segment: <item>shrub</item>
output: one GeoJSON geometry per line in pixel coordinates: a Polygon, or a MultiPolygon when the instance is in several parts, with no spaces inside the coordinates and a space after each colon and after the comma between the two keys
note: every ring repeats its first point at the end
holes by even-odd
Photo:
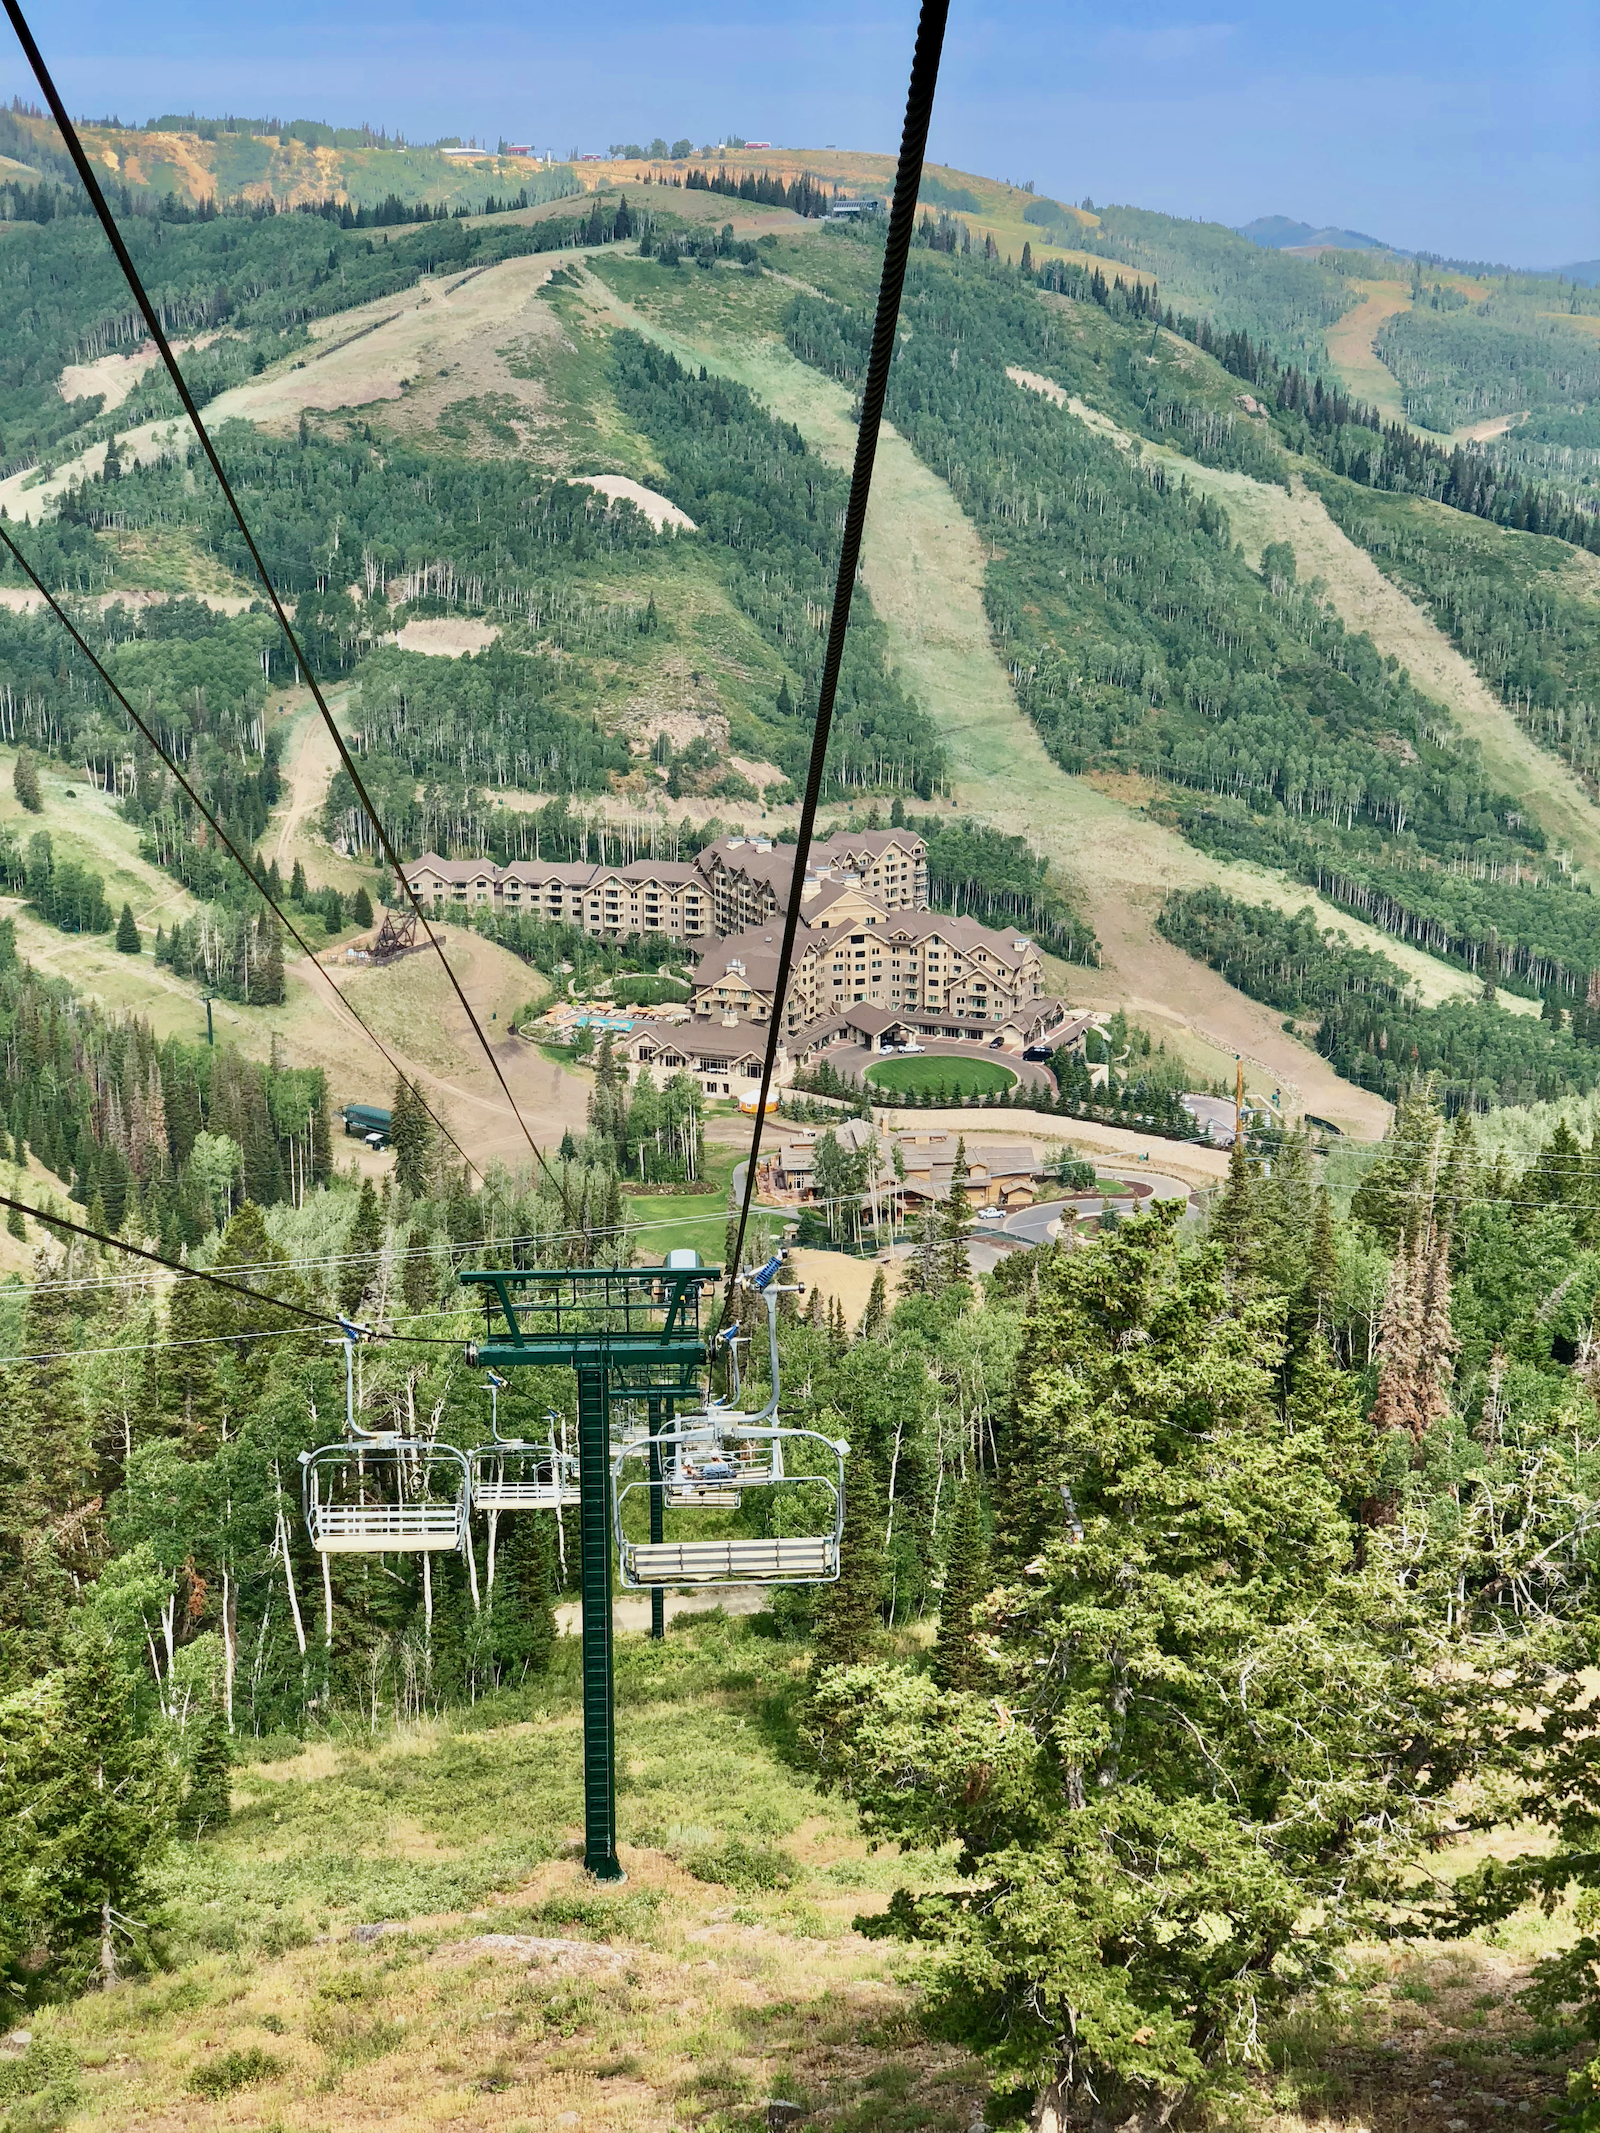
{"type": "Polygon", "coordinates": [[[696,1849],[683,1861],[690,1874],[699,1881],[725,1886],[743,1894],[786,1890],[792,1885],[796,1871],[793,1859],[781,1847],[755,1842],[735,1835],[724,1838],[721,1843],[696,1849]]]}
{"type": "Polygon", "coordinates": [[[201,2064],[190,2075],[188,2086],[191,2093],[210,2100],[219,2100],[244,2088],[276,2077],[282,2070],[282,2064],[277,2058],[258,2047],[253,2046],[244,2050],[231,2050],[201,2064]]]}

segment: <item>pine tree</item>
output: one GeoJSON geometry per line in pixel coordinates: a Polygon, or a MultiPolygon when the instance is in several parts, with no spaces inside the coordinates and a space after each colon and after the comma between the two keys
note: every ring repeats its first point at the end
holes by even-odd
{"type": "Polygon", "coordinates": [[[857,1665],[872,1656],[878,1641],[886,1570],[883,1541],[884,1519],[881,1491],[867,1455],[858,1451],[846,1463],[844,1520],[840,1548],[840,1570],[837,1582],[817,1589],[812,1677],[814,1681],[830,1668],[857,1665]]]}
{"type": "Polygon", "coordinates": [[[941,1286],[970,1283],[971,1276],[968,1232],[972,1218],[964,1136],[958,1139],[948,1197],[944,1206],[941,1228],[940,1278],[941,1286]]]}
{"type": "Polygon", "coordinates": [[[416,1087],[402,1076],[398,1078],[392,1102],[390,1139],[395,1155],[394,1180],[396,1187],[414,1199],[424,1197],[429,1189],[433,1141],[432,1121],[416,1087]]]}
{"type": "Polygon", "coordinates": [[[258,999],[261,1004],[281,1004],[286,996],[282,929],[274,918],[267,925],[267,950],[261,969],[258,999]]]}
{"type": "Polygon", "coordinates": [[[925,1211],[917,1235],[916,1248],[911,1258],[903,1264],[902,1287],[906,1294],[938,1295],[943,1287],[945,1258],[941,1248],[941,1225],[939,1211],[931,1200],[925,1211]]]}
{"type": "Polygon", "coordinates": [[[297,858],[294,863],[291,879],[290,896],[296,904],[304,904],[308,896],[307,880],[302,862],[297,858]]]}
{"type": "Polygon", "coordinates": [[[986,1586],[986,1561],[979,1490],[975,1481],[969,1481],[960,1493],[952,1524],[941,1603],[939,1629],[931,1660],[932,1677],[942,1689],[955,1690],[973,1687],[981,1672],[982,1662],[976,1647],[973,1611],[986,1586]]]}
{"type": "Polygon", "coordinates": [[[351,921],[358,928],[370,928],[374,922],[374,911],[370,895],[366,887],[362,885],[357,888],[351,903],[351,921]]]}
{"type": "Polygon", "coordinates": [[[234,1760],[233,1742],[220,1689],[213,1694],[198,1736],[191,1775],[179,1818],[185,1832],[197,1839],[222,1827],[231,1819],[231,1783],[234,1760]]]}
{"type": "Polygon", "coordinates": [[[36,760],[32,752],[25,748],[19,751],[13,773],[13,784],[16,797],[25,810],[35,813],[42,812],[43,804],[36,760]]]}
{"type": "Polygon", "coordinates": [[[346,1264],[340,1267],[338,1293],[340,1310],[348,1317],[354,1316],[368,1287],[377,1276],[376,1256],[381,1248],[383,1229],[377,1198],[372,1179],[368,1177],[363,1180],[358,1200],[345,1241],[346,1264]]]}
{"type": "Polygon", "coordinates": [[[1260,1267],[1262,1242],[1257,1201],[1258,1176],[1248,1153],[1247,1139],[1242,1131],[1235,1139],[1230,1152],[1227,1179],[1211,1216],[1210,1236],[1222,1246],[1225,1268],[1236,1282],[1249,1284],[1260,1267]]]}
{"type": "Polygon", "coordinates": [[[158,1744],[139,1736],[134,1721],[135,1690],[103,1625],[86,1623],[60,1679],[57,1716],[46,1741],[40,1744],[27,1793],[37,1828],[33,1883],[40,1938],[61,1963],[108,1986],[122,1974],[130,1954],[143,1955],[154,1923],[150,1872],[165,1836],[168,1822],[168,1789],[158,1744]]]}
{"type": "Polygon", "coordinates": [[[876,1270],[866,1306],[857,1331],[857,1338],[861,1340],[876,1339],[887,1317],[887,1286],[884,1268],[880,1265],[876,1270]]]}
{"type": "Polygon", "coordinates": [[[407,1232],[405,1257],[402,1275],[402,1294],[407,1311],[415,1315],[426,1311],[436,1298],[436,1281],[426,1231],[414,1226],[407,1232]]]}
{"type": "Polygon", "coordinates": [[[1318,1186],[1314,1200],[1311,1237],[1307,1253],[1307,1301],[1319,1333],[1326,1333],[1331,1321],[1339,1284],[1339,1265],[1331,1203],[1326,1186],[1318,1186]]]}
{"type": "Polygon", "coordinates": [[[140,934],[129,903],[125,901],[116,930],[115,945],[118,952],[137,955],[142,949],[140,934]]]}
{"type": "Polygon", "coordinates": [[[1441,1621],[1455,1582],[1418,1601],[1415,1547],[1371,1534],[1364,1562],[1345,1492],[1348,1419],[1332,1430],[1282,1412],[1278,1300],[1241,1304],[1225,1278],[1218,1246],[1186,1247],[1175,1214],[1158,1209],[1085,1252],[1060,1254],[1043,1269],[998,1464],[1003,1487],[984,1690],[958,1713],[901,1667],[817,1682],[807,1720],[877,1842],[960,1846],[963,1893],[897,1894],[888,1914],[902,1935],[945,1943],[934,2013],[944,2028],[1020,2069],[1044,2096],[1035,2123],[1151,2123],[1212,2065],[1232,2063],[1236,2039],[1394,1900],[1462,1771],[1481,1752],[1462,1743],[1504,1644],[1482,1658],[1421,1628],[1441,1621]]]}

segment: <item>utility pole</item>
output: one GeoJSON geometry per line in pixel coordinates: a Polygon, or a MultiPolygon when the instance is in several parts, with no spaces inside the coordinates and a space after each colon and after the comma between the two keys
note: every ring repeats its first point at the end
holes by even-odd
{"type": "Polygon", "coordinates": [[[1236,1141],[1241,1138],[1243,1133],[1244,1081],[1242,1062],[1242,1055],[1236,1055],[1235,1118],[1235,1133],[1236,1141]]]}
{"type": "Polygon", "coordinates": [[[203,996],[206,1012],[208,1046],[214,1047],[214,1031],[212,1006],[213,996],[209,989],[203,996]]]}

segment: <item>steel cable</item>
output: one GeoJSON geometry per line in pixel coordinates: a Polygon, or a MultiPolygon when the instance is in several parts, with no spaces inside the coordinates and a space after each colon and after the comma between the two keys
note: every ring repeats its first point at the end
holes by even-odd
{"type": "Polygon", "coordinates": [[[734,1290],[753,1201],[768,1098],[774,1074],[802,900],[801,892],[821,794],[827,749],[895,339],[910,242],[948,12],[948,0],[922,0],[871,348],[863,395],[858,438],[789,897],[786,910],[768,1036],[738,1225],[729,1259],[723,1317],[732,1316],[734,1290]]]}
{"type": "MultiPolygon", "coordinates": [[[[405,1079],[402,1069],[379,1037],[337,987],[330,973],[319,963],[313,949],[276,900],[215,814],[208,808],[184,772],[117,685],[70,618],[17,545],[4,523],[0,523],[0,538],[95,671],[99,679],[173,775],[192,804],[329,987],[335,998],[373,1043],[399,1080],[405,1079]]],[[[484,1175],[413,1083],[418,1102],[481,1182],[484,1175]]]]}
{"type": "Polygon", "coordinates": [[[412,885],[302,649],[156,311],[109,208],[91,164],[17,0],[4,0],[5,8],[87,194],[231,512],[285,638],[396,879],[400,892],[415,912],[444,969],[535,1160],[548,1172],[547,1165],[511,1092],[503,1070],[412,885]]]}

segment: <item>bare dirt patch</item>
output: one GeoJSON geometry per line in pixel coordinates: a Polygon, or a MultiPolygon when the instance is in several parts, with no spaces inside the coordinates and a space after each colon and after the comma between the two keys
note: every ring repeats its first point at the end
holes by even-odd
{"type": "Polygon", "coordinates": [[[668,526],[692,532],[698,529],[681,507],[629,477],[611,474],[607,475],[583,475],[572,477],[577,484],[591,488],[613,500],[625,498],[633,502],[658,532],[668,526]]]}
{"type": "Polygon", "coordinates": [[[380,402],[402,403],[403,427],[434,427],[448,407],[496,396],[536,417],[543,400],[538,382],[515,378],[496,343],[513,336],[544,338],[559,333],[559,321],[535,298],[553,270],[549,258],[534,254],[452,277],[427,278],[409,290],[321,320],[312,329],[317,348],[222,395],[207,413],[211,425],[235,416],[273,427],[295,420],[303,409],[354,409],[380,402]]]}
{"type": "Polygon", "coordinates": [[[1409,289],[1401,282],[1354,283],[1363,293],[1362,301],[1326,330],[1328,353],[1340,380],[1355,395],[1378,406],[1386,417],[1410,429],[1399,383],[1375,350],[1374,339],[1386,319],[1412,308],[1409,289]]]}
{"type": "Polygon", "coordinates": [[[455,658],[484,651],[500,637],[498,625],[466,617],[432,617],[409,621],[396,633],[395,642],[403,650],[441,657],[455,658]]]}
{"type": "MultiPolygon", "coordinates": [[[[138,382],[161,359],[155,345],[148,341],[132,351],[117,351],[86,364],[65,366],[56,384],[64,402],[98,395],[104,396],[104,413],[122,405],[138,382]]],[[[179,354],[210,346],[220,337],[216,332],[173,342],[174,351],[179,354]]]]}
{"type": "Polygon", "coordinates": [[[1507,434],[1514,426],[1526,418],[1526,411],[1489,419],[1463,427],[1453,434],[1452,442],[1488,442],[1507,434]]]}

